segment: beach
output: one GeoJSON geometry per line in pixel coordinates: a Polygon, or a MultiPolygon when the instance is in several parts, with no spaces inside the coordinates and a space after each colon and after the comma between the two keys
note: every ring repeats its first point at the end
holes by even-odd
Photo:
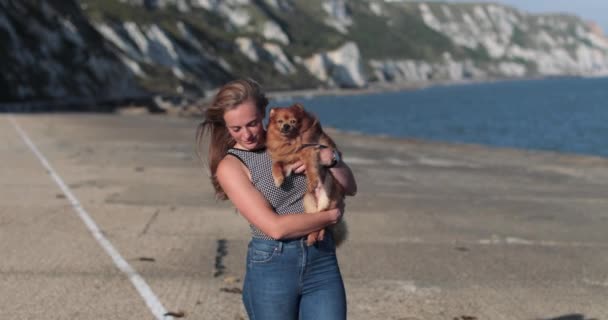
{"type": "MultiPolygon", "coordinates": [[[[189,319],[246,319],[240,293],[245,265],[244,261],[250,232],[246,221],[226,202],[215,200],[206,169],[195,155],[194,134],[199,118],[158,115],[96,114],[74,114],[0,115],[2,178],[0,210],[0,288],[2,317],[18,319],[154,319],[156,315],[171,314],[189,319]]],[[[581,319],[608,319],[608,169],[607,158],[384,137],[328,130],[339,146],[356,176],[359,187],[357,196],[347,199],[346,218],[350,228],[350,238],[337,252],[347,292],[349,319],[581,319]]]]}

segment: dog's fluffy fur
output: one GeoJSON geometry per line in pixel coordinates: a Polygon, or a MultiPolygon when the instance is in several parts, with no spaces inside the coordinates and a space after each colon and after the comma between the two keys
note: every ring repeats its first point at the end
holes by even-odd
{"type": "MultiPolygon", "coordinates": [[[[307,189],[304,199],[304,206],[305,212],[310,213],[322,211],[338,207],[341,201],[344,201],[344,189],[334,178],[328,169],[321,165],[319,159],[319,149],[316,145],[322,145],[336,149],[336,145],[330,137],[324,133],[317,118],[305,111],[302,105],[296,103],[290,107],[282,108],[271,108],[266,144],[272,160],[272,173],[276,186],[281,187],[285,177],[291,175],[292,165],[300,159],[304,164],[307,181],[307,189]]],[[[346,239],[347,231],[345,222],[341,221],[329,228],[338,246],[346,239]]],[[[318,239],[323,237],[323,230],[308,235],[307,244],[311,245],[318,239]]]]}

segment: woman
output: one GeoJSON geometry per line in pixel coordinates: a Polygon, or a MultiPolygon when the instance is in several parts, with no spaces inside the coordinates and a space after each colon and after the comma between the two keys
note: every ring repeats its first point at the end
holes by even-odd
{"type": "MultiPolygon", "coordinates": [[[[217,197],[230,200],[249,223],[253,235],[248,248],[246,273],[243,288],[243,301],[250,319],[267,320],[285,320],[296,319],[333,320],[346,318],[346,299],[343,283],[335,253],[335,245],[330,233],[312,246],[306,246],[306,235],[336,223],[341,219],[342,209],[333,209],[316,213],[304,214],[302,201],[306,187],[306,179],[303,173],[289,176],[280,188],[274,185],[271,170],[271,160],[265,149],[265,132],[263,122],[268,101],[258,84],[251,79],[233,81],[221,87],[209,107],[205,111],[205,121],[198,127],[197,140],[199,146],[205,134],[210,136],[208,157],[212,181],[217,197]]],[[[339,153],[328,149],[321,149],[320,160],[323,165],[331,166],[331,172],[349,195],[356,194],[356,184],[350,168],[340,160],[339,153]]],[[[301,162],[294,172],[302,173],[304,168],[301,162]]]]}

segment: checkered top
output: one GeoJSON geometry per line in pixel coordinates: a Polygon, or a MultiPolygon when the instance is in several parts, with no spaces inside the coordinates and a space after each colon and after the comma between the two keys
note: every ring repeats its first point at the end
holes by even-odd
{"type": "MultiPolygon", "coordinates": [[[[251,175],[253,185],[262,193],[276,213],[280,215],[299,213],[304,213],[303,201],[303,197],[306,191],[306,177],[302,174],[293,174],[285,179],[280,188],[275,186],[272,174],[272,161],[269,154],[266,149],[253,151],[233,148],[228,150],[228,154],[233,155],[243,162],[248,169],[251,175]]],[[[253,225],[251,224],[252,237],[269,240],[275,240],[265,234],[253,225]]]]}

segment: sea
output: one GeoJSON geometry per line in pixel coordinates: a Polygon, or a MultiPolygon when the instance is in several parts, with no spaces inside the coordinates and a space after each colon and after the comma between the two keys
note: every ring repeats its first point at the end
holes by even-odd
{"type": "Polygon", "coordinates": [[[323,126],[333,127],[340,130],[368,134],[448,142],[481,144],[491,146],[539,150],[608,157],[608,78],[550,78],[552,79],[506,81],[472,84],[431,86],[423,89],[396,92],[352,95],[302,97],[281,100],[270,104],[285,106],[298,101],[319,117],[323,126]]]}

